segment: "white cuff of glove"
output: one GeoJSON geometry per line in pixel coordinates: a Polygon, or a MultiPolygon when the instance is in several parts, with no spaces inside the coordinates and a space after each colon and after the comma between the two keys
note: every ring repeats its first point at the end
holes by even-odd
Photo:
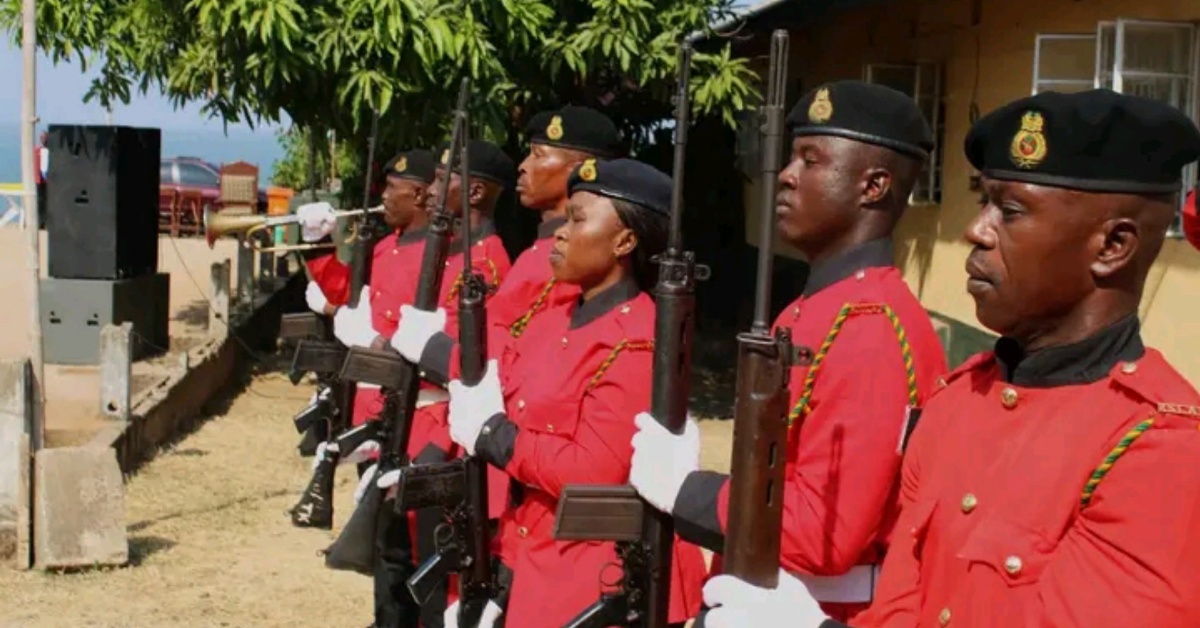
{"type": "Polygon", "coordinates": [[[316,242],[331,234],[336,226],[336,218],[333,207],[327,201],[302,205],[297,209],[296,214],[301,230],[302,239],[306,242],[316,242]]]}
{"type": "MultiPolygon", "coordinates": [[[[494,601],[489,600],[482,613],[478,624],[478,628],[493,628],[497,619],[503,614],[503,609],[497,605],[494,601]]],[[[457,600],[444,611],[444,628],[458,628],[458,613],[461,603],[457,600]]]]}
{"type": "Polygon", "coordinates": [[[427,345],[433,336],[445,328],[447,315],[445,309],[439,308],[432,312],[416,308],[410,305],[401,305],[400,310],[400,321],[396,332],[390,342],[392,347],[408,360],[414,363],[418,362],[427,345]]]}
{"type": "Polygon", "coordinates": [[[375,476],[377,468],[377,464],[373,464],[365,470],[359,481],[354,493],[354,501],[356,505],[360,502],[375,476]]]}
{"type": "Polygon", "coordinates": [[[309,280],[306,290],[305,296],[308,307],[314,312],[320,314],[324,314],[328,301],[319,285],[315,282],[309,280]]]}
{"type": "Polygon", "coordinates": [[[398,483],[401,475],[401,470],[394,469],[381,475],[377,481],[377,487],[385,491],[389,489],[393,486],[398,483]]]}
{"type": "Polygon", "coordinates": [[[355,450],[346,455],[341,456],[339,460],[339,464],[356,464],[377,458],[381,449],[380,444],[376,441],[372,440],[368,440],[359,445],[355,450]]]}
{"type": "Polygon", "coordinates": [[[633,453],[631,461],[630,482],[644,499],[661,511],[668,513],[672,512],[682,486],[688,475],[693,472],[699,470],[700,440],[698,427],[689,414],[686,421],[684,433],[680,435],[673,434],[660,424],[651,414],[643,412],[634,417],[638,430],[632,438],[633,453]]]}
{"type": "Polygon", "coordinates": [[[346,307],[340,308],[334,317],[334,336],[347,347],[360,347],[369,348],[378,335],[373,327],[369,300],[370,285],[363,287],[357,308],[346,307]]]}
{"type": "Polygon", "coordinates": [[[729,575],[718,575],[707,582],[703,588],[704,604],[712,608],[705,617],[706,628],[731,628],[749,626],[768,628],[782,627],[817,628],[829,618],[821,609],[819,604],[800,580],[780,569],[778,586],[774,589],[762,589],[729,575]]]}
{"type": "Polygon", "coordinates": [[[503,392],[498,373],[498,362],[494,359],[487,361],[484,376],[476,386],[465,386],[461,380],[452,380],[447,387],[450,397],[448,412],[448,419],[450,435],[455,442],[466,449],[469,455],[474,455],[476,442],[485,423],[496,414],[505,411],[503,392]]]}

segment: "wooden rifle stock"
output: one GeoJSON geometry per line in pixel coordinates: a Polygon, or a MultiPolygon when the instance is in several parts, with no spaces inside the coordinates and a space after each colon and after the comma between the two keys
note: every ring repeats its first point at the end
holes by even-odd
{"type": "Polygon", "coordinates": [[[772,251],[776,179],[781,160],[788,37],[786,31],[776,30],[772,37],[768,88],[765,106],[760,218],[759,258],[754,321],[750,331],[738,335],[738,367],[727,530],[723,563],[723,571],[758,587],[775,588],[778,580],[787,441],[788,389],[793,351],[788,329],[771,334],[767,321],[771,289],[772,251]]]}

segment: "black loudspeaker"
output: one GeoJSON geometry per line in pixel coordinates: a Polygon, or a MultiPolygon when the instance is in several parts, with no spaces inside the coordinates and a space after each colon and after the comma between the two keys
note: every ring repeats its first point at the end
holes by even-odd
{"type": "Polygon", "coordinates": [[[48,273],[50,277],[69,279],[127,279],[156,273],[158,250],[158,210],[161,133],[159,129],[113,126],[49,125],[47,143],[50,155],[47,184],[48,273]]]}

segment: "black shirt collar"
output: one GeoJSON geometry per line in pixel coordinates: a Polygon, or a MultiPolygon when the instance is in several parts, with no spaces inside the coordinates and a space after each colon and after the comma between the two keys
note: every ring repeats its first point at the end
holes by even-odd
{"type": "Polygon", "coordinates": [[[1012,338],[1002,337],[995,344],[995,354],[997,363],[1005,380],[1016,385],[1030,387],[1049,387],[1076,384],[1089,384],[1104,379],[1118,362],[1139,360],[1144,354],[1145,348],[1140,337],[1140,325],[1136,314],[1130,314],[1096,334],[1076,343],[1050,347],[1027,354],[1019,342],[1012,338]]]}
{"type": "Polygon", "coordinates": [[[557,229],[564,224],[567,220],[565,216],[556,216],[542,222],[538,225],[537,232],[537,239],[543,239],[552,237],[557,229]]]}
{"type": "MultiPolygon", "coordinates": [[[[475,244],[489,236],[496,234],[495,223],[488,219],[484,219],[477,224],[472,224],[470,239],[471,244],[475,244]]],[[[456,236],[450,244],[450,248],[451,254],[458,249],[461,249],[461,238],[458,237],[457,230],[461,228],[461,222],[456,221],[456,236]],[[458,245],[456,250],[455,245],[458,245]]]]}
{"type": "Polygon", "coordinates": [[[634,298],[639,294],[640,290],[635,281],[631,277],[626,278],[597,294],[585,301],[582,296],[578,299],[576,309],[572,312],[569,328],[574,329],[581,327],[597,319],[617,306],[634,298]]]}
{"type": "Polygon", "coordinates": [[[410,229],[396,235],[396,245],[404,245],[413,243],[424,239],[428,230],[426,225],[416,228],[410,229]]]}
{"type": "Polygon", "coordinates": [[[888,267],[894,265],[894,248],[891,238],[885,238],[865,242],[855,246],[834,257],[811,266],[803,294],[808,297],[831,285],[849,277],[860,270],[875,267],[888,267]]]}

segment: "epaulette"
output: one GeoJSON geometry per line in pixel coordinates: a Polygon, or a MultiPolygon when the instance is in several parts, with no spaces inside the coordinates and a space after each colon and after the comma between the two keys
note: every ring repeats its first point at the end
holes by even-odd
{"type": "Polygon", "coordinates": [[[950,383],[971,372],[984,369],[995,362],[995,355],[993,351],[987,351],[972,355],[957,367],[945,375],[937,379],[933,390],[930,395],[930,399],[941,391],[947,388],[950,383]]]}
{"type": "Polygon", "coordinates": [[[898,316],[890,305],[880,302],[869,302],[851,303],[847,302],[840,308],[828,333],[813,357],[802,386],[800,397],[789,413],[788,420],[789,428],[811,411],[810,403],[821,365],[846,322],[852,318],[875,315],[886,317],[894,331],[906,373],[907,387],[910,407],[917,407],[919,398],[915,367],[911,349],[907,336],[898,316]]]}
{"type": "Polygon", "coordinates": [[[1120,458],[1143,434],[1152,429],[1168,429],[1182,424],[1190,427],[1193,423],[1200,420],[1200,405],[1183,401],[1196,402],[1200,397],[1188,381],[1166,362],[1157,351],[1147,349],[1146,354],[1137,362],[1124,362],[1115,366],[1110,374],[1111,380],[1128,393],[1140,398],[1148,405],[1143,419],[1128,429],[1117,443],[1090,475],[1081,492],[1080,508],[1087,507],[1101,482],[1120,458]]]}
{"type": "Polygon", "coordinates": [[[622,353],[634,351],[648,351],[652,352],[654,349],[654,344],[653,340],[635,340],[627,338],[622,338],[610,351],[589,380],[584,393],[591,391],[594,387],[600,383],[604,375],[616,360],[622,353]]]}

